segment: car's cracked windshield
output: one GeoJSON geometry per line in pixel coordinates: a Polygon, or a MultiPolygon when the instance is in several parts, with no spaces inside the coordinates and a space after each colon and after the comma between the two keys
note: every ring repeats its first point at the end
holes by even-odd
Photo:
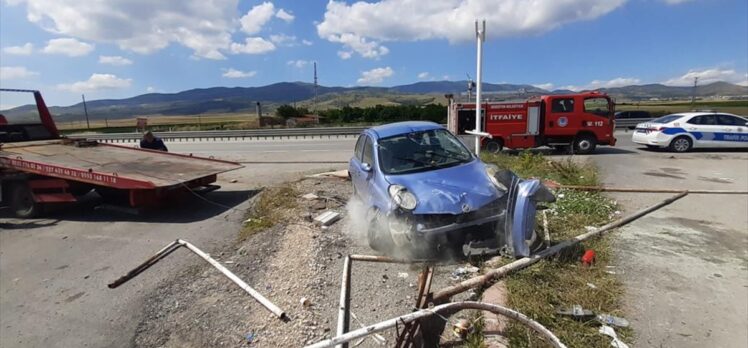
{"type": "Polygon", "coordinates": [[[382,171],[388,174],[405,174],[454,166],[471,161],[474,157],[456,138],[447,131],[442,129],[431,130],[409,133],[381,139],[378,146],[379,156],[379,163],[382,171]]]}

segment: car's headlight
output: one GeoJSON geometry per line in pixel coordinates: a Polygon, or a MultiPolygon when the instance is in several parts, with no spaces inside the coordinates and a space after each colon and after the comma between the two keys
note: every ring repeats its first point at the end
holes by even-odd
{"type": "Polygon", "coordinates": [[[397,205],[404,209],[409,210],[415,209],[417,202],[415,195],[408,191],[406,187],[399,185],[393,184],[395,185],[390,185],[388,190],[391,197],[397,205]]]}
{"type": "Polygon", "coordinates": [[[499,170],[498,166],[492,165],[488,165],[488,163],[485,167],[486,169],[486,173],[492,183],[498,188],[504,191],[508,191],[507,187],[498,181],[495,177],[499,170]]]}

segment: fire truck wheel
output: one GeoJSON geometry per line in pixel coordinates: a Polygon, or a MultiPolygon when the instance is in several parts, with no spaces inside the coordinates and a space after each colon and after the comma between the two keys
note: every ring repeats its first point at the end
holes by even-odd
{"type": "Polygon", "coordinates": [[[502,141],[490,139],[486,142],[484,146],[484,149],[490,153],[498,153],[502,151],[503,146],[501,142],[502,141]]]}
{"type": "Polygon", "coordinates": [[[597,144],[595,137],[587,134],[583,134],[576,137],[573,144],[574,148],[574,152],[578,154],[588,154],[594,152],[597,144]]]}
{"type": "Polygon", "coordinates": [[[34,201],[31,189],[26,183],[17,183],[12,185],[10,191],[10,206],[15,215],[20,218],[32,218],[40,214],[42,209],[42,205],[34,201]]]}

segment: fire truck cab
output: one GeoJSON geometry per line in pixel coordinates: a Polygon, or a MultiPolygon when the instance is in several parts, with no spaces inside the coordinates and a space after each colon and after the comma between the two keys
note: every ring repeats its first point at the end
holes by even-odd
{"type": "MultiPolygon", "coordinates": [[[[482,149],[491,152],[499,152],[503,148],[520,149],[544,146],[550,146],[559,149],[572,149],[574,153],[585,154],[593,152],[598,145],[615,145],[616,140],[614,136],[615,123],[614,114],[614,101],[604,93],[594,92],[586,92],[574,94],[537,96],[521,102],[484,102],[482,106],[482,131],[491,135],[482,139],[482,149]]],[[[448,111],[448,127],[454,134],[463,135],[475,128],[475,103],[461,103],[451,99],[448,111]]]]}

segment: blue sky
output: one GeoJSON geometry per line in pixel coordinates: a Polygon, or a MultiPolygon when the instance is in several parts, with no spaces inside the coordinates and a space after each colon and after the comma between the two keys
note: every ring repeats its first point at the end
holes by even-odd
{"type": "MultiPolygon", "coordinates": [[[[748,3],[744,0],[485,0],[417,0],[345,1],[306,0],[302,1],[190,0],[158,1],[111,0],[95,2],[72,0],[0,0],[0,85],[5,88],[41,89],[50,105],[66,105],[78,102],[83,92],[88,99],[121,98],[151,92],[175,92],[192,88],[219,86],[259,86],[281,81],[312,81],[312,61],[318,62],[320,84],[344,86],[365,85],[390,86],[428,80],[459,80],[475,75],[474,19],[487,19],[484,81],[533,84],[546,88],[589,88],[651,83],[687,85],[698,75],[702,84],[720,80],[746,85],[748,66],[748,3]]],[[[26,103],[4,92],[0,97],[1,107],[26,103]]]]}

